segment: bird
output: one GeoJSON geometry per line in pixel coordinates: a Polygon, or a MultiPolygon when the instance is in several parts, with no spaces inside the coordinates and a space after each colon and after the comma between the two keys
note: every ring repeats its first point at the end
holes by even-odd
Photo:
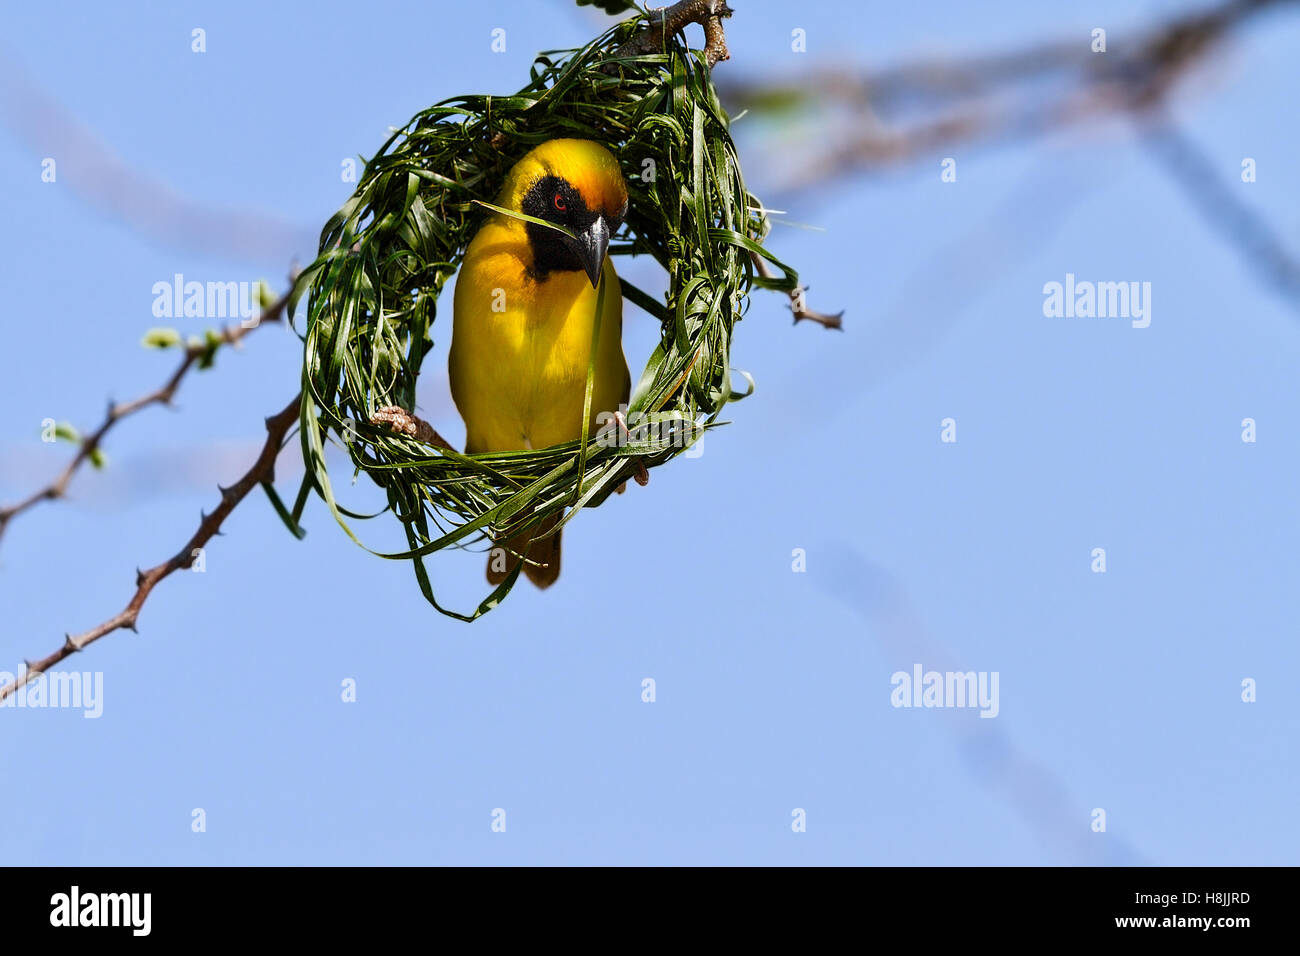
{"type": "MultiPolygon", "coordinates": [[[[448,374],[453,399],[466,427],[466,454],[543,448],[580,438],[599,282],[604,283],[599,335],[595,348],[589,436],[597,434],[597,417],[620,413],[630,395],[630,376],[622,345],[622,298],[618,276],[606,250],[628,211],[628,191],[618,160],[604,145],[590,140],[563,138],[546,141],[525,154],[508,172],[495,205],[566,227],[572,235],[492,211],[467,246],[456,282],[448,374]]],[[[488,556],[487,581],[498,586],[521,560],[523,574],[538,588],[548,588],[560,574],[561,538],[557,515],[518,535],[497,539],[488,556]]]]}

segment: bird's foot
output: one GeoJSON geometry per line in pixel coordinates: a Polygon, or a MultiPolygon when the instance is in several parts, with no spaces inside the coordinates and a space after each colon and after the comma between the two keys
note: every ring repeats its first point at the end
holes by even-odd
{"type": "Polygon", "coordinates": [[[624,441],[630,440],[630,432],[626,418],[621,410],[613,412],[614,418],[618,425],[621,433],[621,440],[624,441]]]}
{"type": "MultiPolygon", "coordinates": [[[[638,485],[643,487],[647,485],[649,480],[649,473],[642,460],[637,460],[636,465],[637,470],[633,476],[638,485]]],[[[624,441],[630,440],[630,431],[625,417],[622,411],[614,411],[614,417],[620,429],[624,441]]],[[[619,490],[621,494],[626,486],[620,486],[619,490]]]]}

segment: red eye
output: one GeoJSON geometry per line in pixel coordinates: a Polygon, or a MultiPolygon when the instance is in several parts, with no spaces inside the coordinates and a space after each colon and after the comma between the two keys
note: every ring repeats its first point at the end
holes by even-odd
{"type": "Polygon", "coordinates": [[[567,207],[563,198],[562,194],[557,192],[554,197],[554,205],[557,210],[562,212],[567,211],[567,207]]]}

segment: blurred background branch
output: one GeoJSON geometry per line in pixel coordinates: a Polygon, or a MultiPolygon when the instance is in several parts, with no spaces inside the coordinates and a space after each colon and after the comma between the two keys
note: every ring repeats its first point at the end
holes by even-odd
{"type": "Polygon", "coordinates": [[[1038,42],[1013,51],[948,60],[916,60],[866,73],[846,67],[830,67],[788,80],[718,75],[719,94],[734,111],[747,110],[790,121],[785,128],[799,131],[799,149],[780,152],[795,161],[776,184],[775,192],[789,196],[847,177],[870,174],[887,167],[925,158],[964,144],[989,144],[1040,136],[1060,128],[1119,115],[1144,113],[1160,107],[1180,84],[1250,18],[1277,7],[1296,7],[1296,0],[1232,0],[1207,10],[1176,17],[1151,27],[1129,43],[1111,36],[1104,51],[1092,52],[1087,35],[1038,42]]]}

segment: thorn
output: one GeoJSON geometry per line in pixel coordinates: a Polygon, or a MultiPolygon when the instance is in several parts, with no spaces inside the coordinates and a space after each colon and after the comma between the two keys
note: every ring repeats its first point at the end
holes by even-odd
{"type": "Polygon", "coordinates": [[[143,571],[137,567],[136,572],[136,583],[137,587],[143,586],[145,580],[145,576],[143,571]]]}
{"type": "Polygon", "coordinates": [[[72,638],[70,634],[65,634],[65,641],[64,648],[69,651],[74,653],[82,650],[81,646],[76,643],[72,638]]]}
{"type": "Polygon", "coordinates": [[[40,673],[35,670],[32,664],[28,659],[24,659],[24,663],[26,671],[25,677],[28,678],[34,673],[40,673]]]}
{"type": "Polygon", "coordinates": [[[218,489],[224,502],[233,499],[234,486],[224,487],[218,484],[218,489]]]}

